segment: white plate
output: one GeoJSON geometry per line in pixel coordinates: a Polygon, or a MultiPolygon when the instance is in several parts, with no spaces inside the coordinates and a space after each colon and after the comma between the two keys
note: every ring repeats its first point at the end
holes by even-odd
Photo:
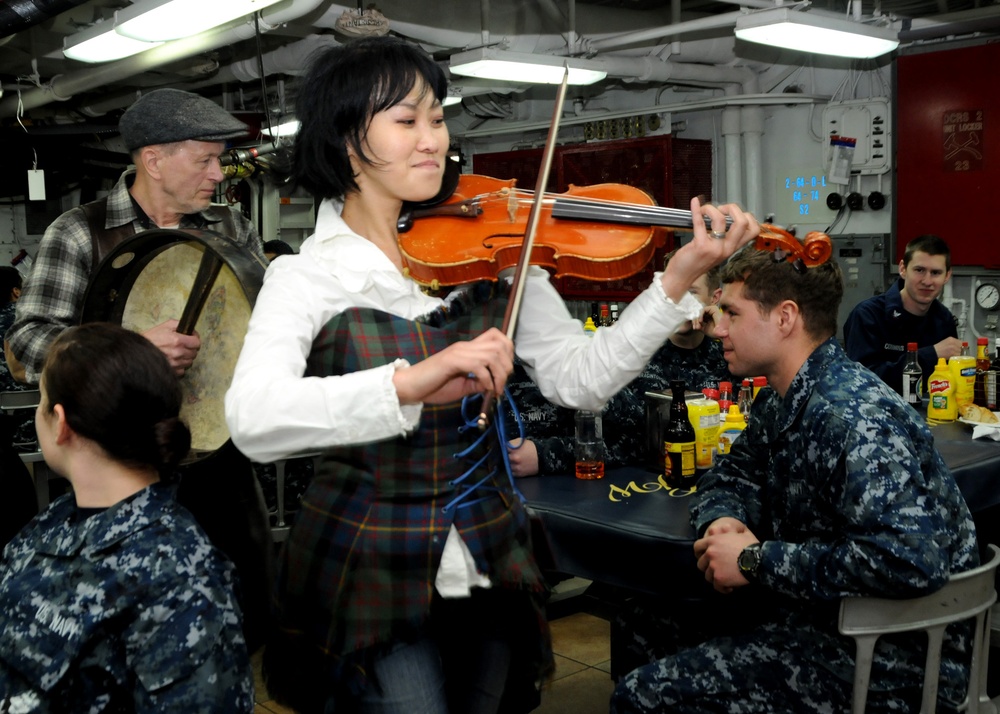
{"type": "MultiPolygon", "coordinates": [[[[1000,423],[986,423],[973,421],[960,417],[959,416],[958,421],[974,427],[980,427],[980,426],[989,428],[1000,429],[1000,423]]],[[[999,418],[1000,418],[1000,412],[992,412],[999,418]]]]}

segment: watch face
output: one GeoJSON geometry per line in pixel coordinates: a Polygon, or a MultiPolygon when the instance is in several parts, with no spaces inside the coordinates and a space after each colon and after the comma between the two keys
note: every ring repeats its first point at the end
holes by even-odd
{"type": "Polygon", "coordinates": [[[752,574],[756,572],[760,559],[759,545],[752,545],[745,548],[740,554],[738,558],[738,567],[744,573],[752,574]]]}
{"type": "Polygon", "coordinates": [[[988,310],[993,310],[1000,306],[1000,289],[996,284],[990,283],[984,283],[978,287],[975,294],[977,303],[981,308],[988,310]]]}

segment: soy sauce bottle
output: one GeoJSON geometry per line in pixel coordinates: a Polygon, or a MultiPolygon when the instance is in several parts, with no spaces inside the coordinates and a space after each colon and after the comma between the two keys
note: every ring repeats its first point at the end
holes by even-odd
{"type": "Polygon", "coordinates": [[[685,382],[681,380],[672,380],[670,384],[672,399],[668,420],[663,431],[664,477],[668,487],[692,489],[696,486],[696,462],[695,455],[696,437],[694,429],[690,422],[685,397],[685,382]]]}
{"type": "Polygon", "coordinates": [[[921,410],[923,399],[923,375],[918,359],[918,346],[916,342],[909,342],[907,346],[908,353],[903,372],[903,399],[916,409],[921,410]]]}

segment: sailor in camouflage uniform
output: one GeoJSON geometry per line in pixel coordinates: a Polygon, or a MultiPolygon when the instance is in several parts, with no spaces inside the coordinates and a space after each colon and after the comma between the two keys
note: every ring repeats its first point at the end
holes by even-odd
{"type": "MultiPolygon", "coordinates": [[[[833,337],[843,288],[840,270],[832,261],[799,275],[788,262],[774,263],[770,254],[753,250],[737,257],[724,268],[719,333],[732,371],[767,375],[771,388],[760,391],[750,422],[730,454],[700,481],[691,519],[701,537],[694,545],[699,567],[719,593],[754,591],[769,604],[740,612],[743,626],[634,671],[619,682],[612,699],[611,712],[848,712],[850,707],[854,644],[837,630],[839,599],[852,596],[915,597],[940,589],[952,574],[977,566],[979,559],[971,515],[922,418],[875,375],[848,358],[833,337]]],[[[899,635],[881,638],[876,650],[868,712],[916,712],[922,676],[924,637],[899,635]]],[[[958,628],[946,634],[939,710],[951,711],[963,698],[970,630],[958,628]]]]}
{"type": "MultiPolygon", "coordinates": [[[[712,326],[701,320],[696,323],[689,323],[682,326],[663,344],[640,375],[629,387],[642,397],[645,392],[670,390],[670,381],[679,379],[684,381],[687,391],[700,392],[706,388],[718,388],[721,381],[736,383],[723,356],[722,343],[711,334],[712,326]]],[[[703,274],[691,287],[690,292],[706,306],[717,304],[720,294],[720,265],[703,274]]],[[[672,256],[673,252],[666,257],[665,266],[672,256]]],[[[715,314],[713,310],[708,316],[715,314]]]]}
{"type": "Polygon", "coordinates": [[[253,682],[234,593],[234,567],[209,542],[190,514],[175,502],[173,485],[158,481],[188,450],[191,435],[178,419],[181,390],[163,355],[142,336],[103,322],[64,330],[53,344],[41,381],[42,399],[37,418],[40,441],[47,463],[71,482],[74,491],[57,499],[8,545],[0,562],[0,711],[13,713],[46,712],[179,712],[228,714],[253,711],[253,682]]]}
{"type": "MultiPolygon", "coordinates": [[[[645,427],[645,392],[668,390],[670,380],[683,379],[689,390],[700,391],[706,388],[718,388],[720,381],[732,380],[719,342],[688,321],[676,330],[657,351],[639,376],[609,400],[602,412],[606,468],[636,464],[642,455],[645,427]]],[[[574,470],[574,411],[557,406],[546,400],[520,363],[516,363],[507,385],[510,398],[502,403],[511,446],[508,452],[514,476],[569,473],[574,470]],[[519,446],[516,414],[520,416],[526,440],[525,446],[519,446]]],[[[705,306],[713,304],[718,298],[719,270],[718,266],[698,278],[689,291],[705,306]]]]}
{"type": "MultiPolygon", "coordinates": [[[[509,441],[508,453],[513,474],[518,477],[539,474],[564,474],[573,472],[575,463],[574,445],[575,411],[555,405],[544,397],[519,361],[508,380],[507,388],[510,398],[502,401],[501,405],[506,423],[506,435],[509,441]],[[519,447],[518,415],[524,428],[525,444],[519,447]]],[[[613,468],[635,463],[640,452],[645,425],[644,407],[641,395],[627,388],[612,397],[602,411],[606,468],[613,468]]]]}

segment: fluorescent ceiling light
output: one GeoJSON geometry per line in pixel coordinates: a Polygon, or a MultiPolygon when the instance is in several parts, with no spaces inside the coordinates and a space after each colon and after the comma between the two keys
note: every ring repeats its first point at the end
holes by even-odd
{"type": "Polygon", "coordinates": [[[442,106],[444,107],[460,103],[462,100],[462,96],[452,95],[447,95],[442,101],[442,106]]]}
{"type": "Polygon", "coordinates": [[[104,62],[123,58],[157,46],[162,43],[145,42],[122,36],[115,32],[113,22],[97,22],[90,27],[64,38],[63,54],[68,58],[88,63],[104,62]]]}
{"type": "Polygon", "coordinates": [[[266,128],[263,133],[270,136],[275,137],[293,136],[298,132],[300,125],[300,121],[292,119],[280,123],[272,128],[270,127],[266,128]]]}
{"type": "Polygon", "coordinates": [[[491,48],[481,48],[453,55],[450,61],[450,72],[459,75],[498,80],[542,84],[561,84],[564,73],[564,65],[568,64],[569,69],[568,83],[578,85],[592,84],[605,78],[607,73],[600,64],[592,61],[546,55],[513,52],[491,48]]]}
{"type": "Polygon", "coordinates": [[[787,7],[777,7],[748,13],[736,19],[735,34],[740,39],[782,48],[814,53],[854,58],[873,58],[894,50],[899,44],[898,33],[891,28],[853,21],[839,16],[810,12],[796,11],[787,7]]]}
{"type": "Polygon", "coordinates": [[[119,34],[145,41],[167,41],[192,36],[241,17],[251,14],[276,3],[281,0],[139,0],[132,5],[115,13],[115,29],[119,34]]]}

